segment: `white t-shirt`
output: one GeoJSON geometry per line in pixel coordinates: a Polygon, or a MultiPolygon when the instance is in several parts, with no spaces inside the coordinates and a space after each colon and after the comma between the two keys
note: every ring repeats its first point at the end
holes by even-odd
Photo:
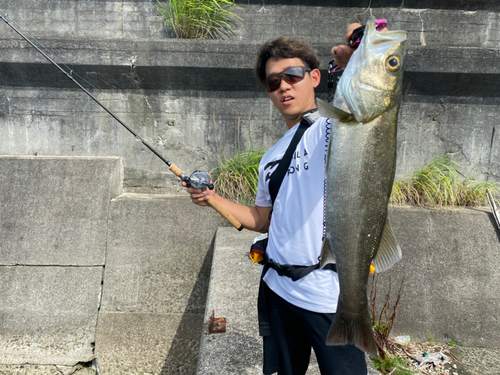
{"type": "MultiPolygon", "coordinates": [[[[283,180],[273,208],[267,251],[269,258],[280,264],[302,265],[307,266],[317,264],[321,251],[323,231],[324,193],[326,188],[325,171],[327,149],[331,126],[329,119],[320,118],[307,129],[297,146],[288,171],[283,180]]],[[[267,285],[277,294],[293,305],[315,312],[326,313],[336,312],[339,291],[338,274],[330,270],[316,270],[295,282],[289,277],[279,275],[271,267],[263,279],[267,285]]],[[[269,191],[269,178],[284,155],[299,125],[298,123],[291,129],[270,149],[264,155],[259,166],[259,180],[255,206],[271,207],[272,203],[269,191]]]]}

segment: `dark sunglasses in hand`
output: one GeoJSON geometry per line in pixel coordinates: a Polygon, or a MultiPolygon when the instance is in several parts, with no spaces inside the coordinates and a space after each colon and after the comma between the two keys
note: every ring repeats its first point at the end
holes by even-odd
{"type": "Polygon", "coordinates": [[[273,74],[267,77],[264,82],[265,87],[268,92],[272,92],[278,90],[281,84],[281,78],[283,78],[287,83],[292,84],[302,81],[305,75],[305,72],[311,72],[311,69],[303,66],[293,67],[286,70],[282,72],[277,74],[273,74]]]}

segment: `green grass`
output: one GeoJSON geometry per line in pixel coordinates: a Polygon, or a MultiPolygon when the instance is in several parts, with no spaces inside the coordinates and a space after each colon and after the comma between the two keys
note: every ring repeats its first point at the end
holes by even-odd
{"type": "Polygon", "coordinates": [[[258,179],[258,170],[260,161],[266,150],[264,149],[254,149],[252,148],[248,151],[239,153],[230,159],[222,158],[218,167],[214,168],[211,172],[214,176],[214,181],[215,188],[219,195],[227,199],[240,203],[248,205],[253,205],[257,191],[258,179]]]}
{"type": "Polygon", "coordinates": [[[427,341],[431,343],[434,343],[435,339],[435,335],[431,333],[428,329],[426,333],[427,337],[427,341]]]}
{"type": "MultiPolygon", "coordinates": [[[[500,184],[473,179],[470,174],[466,177],[458,170],[459,164],[451,159],[443,156],[436,156],[430,163],[414,172],[411,178],[404,180],[396,180],[394,183],[390,203],[401,205],[412,205],[443,208],[449,206],[470,207],[487,205],[486,189],[490,190],[494,196],[498,196],[500,192],[500,184]]],[[[266,149],[252,149],[248,151],[239,153],[230,159],[222,158],[219,162],[219,166],[213,170],[216,189],[221,196],[239,203],[252,204],[257,190],[258,176],[258,165],[266,149]]]]}
{"type": "Polygon", "coordinates": [[[412,375],[420,373],[412,369],[408,361],[400,357],[394,356],[387,356],[385,360],[380,358],[376,359],[372,359],[372,363],[373,363],[377,370],[383,374],[400,375],[412,375]]]}
{"type": "Polygon", "coordinates": [[[230,33],[232,29],[231,24],[242,20],[232,12],[236,6],[233,0],[167,0],[164,5],[160,0],[157,0],[157,8],[159,12],[163,17],[163,21],[168,27],[172,28],[177,38],[188,39],[199,39],[216,38],[224,34],[230,33]]]}
{"type": "Polygon", "coordinates": [[[483,206],[487,204],[486,190],[488,189],[495,195],[500,194],[500,189],[498,183],[492,183],[482,180],[473,179],[471,175],[465,176],[458,170],[459,164],[449,158],[442,156],[436,156],[431,162],[424,167],[415,171],[411,178],[404,180],[396,180],[394,183],[391,198],[391,203],[402,205],[412,205],[438,207],[458,206],[463,207],[483,206]]]}

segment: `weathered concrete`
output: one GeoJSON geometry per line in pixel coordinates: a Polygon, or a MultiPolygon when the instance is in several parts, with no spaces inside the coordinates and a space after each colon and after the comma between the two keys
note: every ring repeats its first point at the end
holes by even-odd
{"type": "MultiPolygon", "coordinates": [[[[315,46],[325,69],[331,46],[343,42],[345,26],[354,20],[351,15],[363,11],[356,2],[305,0],[241,0],[239,14],[244,20],[224,41],[181,41],[168,39],[152,0],[120,1],[0,0],[1,8],[47,46],[98,89],[92,93],[164,155],[188,173],[196,169],[210,170],[224,150],[227,156],[250,147],[268,147],[286,131],[282,120],[251,73],[257,49],[262,42],[282,34],[302,35],[315,46]]],[[[112,193],[97,206],[90,184],[106,179],[101,174],[81,176],[80,184],[88,189],[83,194],[75,184],[68,192],[57,167],[32,175],[55,192],[68,193],[74,197],[55,206],[57,199],[28,185],[5,186],[5,178],[16,180],[16,175],[7,174],[1,178],[2,195],[25,203],[16,208],[9,206],[0,221],[27,231],[31,237],[16,236],[17,232],[0,225],[0,259],[9,265],[22,264],[65,265],[54,269],[65,274],[60,290],[74,288],[71,272],[90,272],[106,265],[103,306],[97,332],[96,351],[105,373],[116,374],[144,372],[194,373],[198,346],[197,332],[204,321],[203,302],[207,287],[211,240],[210,233],[220,221],[216,214],[163,198],[156,200],[125,196],[112,203],[109,265],[102,249],[104,220],[112,193]],[[138,229],[169,244],[182,243],[193,222],[202,229],[196,254],[182,250],[179,264],[171,261],[180,252],[144,237],[138,229]],[[84,210],[69,217],[59,207],[81,201],[93,197],[84,210]],[[178,237],[164,237],[159,222],[178,229],[178,237]],[[33,200],[38,196],[53,205],[51,210],[33,200]],[[173,209],[175,220],[154,208],[173,209]],[[52,221],[52,227],[40,219],[41,212],[52,221]],[[19,195],[27,186],[32,195],[19,195]],[[60,249],[71,245],[73,252],[60,249]]],[[[380,0],[373,14],[388,19],[391,28],[409,30],[404,102],[401,110],[398,150],[398,175],[408,174],[438,153],[460,151],[457,160],[463,164],[465,173],[477,166],[479,175],[497,182],[500,178],[498,159],[499,74],[498,51],[500,6],[497,1],[433,0],[380,0]]],[[[0,37],[0,155],[38,156],[123,156],[125,191],[179,194],[179,182],[159,160],[12,31],[2,23],[0,37]]],[[[51,267],[31,268],[40,280],[12,278],[22,291],[40,296],[23,305],[2,278],[0,288],[10,301],[27,309],[40,305],[58,318],[45,317],[44,330],[55,325],[60,317],[51,301],[73,300],[64,295],[51,295],[35,289],[55,277],[51,267]]],[[[75,337],[86,344],[72,360],[88,360],[95,324],[95,316],[90,314],[84,322],[80,315],[74,318],[76,337],[63,336],[63,352],[75,337]]],[[[484,311],[467,299],[460,302],[452,299],[444,307],[456,305],[472,313],[451,316],[459,322],[472,322],[490,343],[493,339],[475,316],[484,311]]],[[[425,328],[437,337],[463,339],[456,324],[433,323],[425,328]]],[[[100,291],[97,279],[80,287],[90,288],[83,304],[89,304],[100,291]]],[[[433,258],[424,258],[431,277],[447,270],[433,258]]],[[[483,272],[473,260],[471,272],[483,281],[486,274],[497,280],[492,268],[483,272]]],[[[423,293],[438,307],[442,303],[426,284],[423,293]]],[[[478,286],[468,275],[461,274],[460,287],[478,286]]],[[[0,267],[1,274],[22,273],[23,268],[0,267]]],[[[418,306],[418,312],[433,317],[433,306],[418,306]]],[[[496,327],[493,312],[487,309],[489,326],[496,327]]],[[[0,311],[10,323],[16,319],[1,307],[0,311]]],[[[437,289],[455,293],[448,284],[437,289]]],[[[319,92],[324,97],[327,85],[322,83],[319,92]]],[[[8,323],[23,333],[23,326],[8,323]]],[[[428,220],[441,226],[437,217],[428,220]]],[[[24,369],[9,367],[16,374],[24,369]]],[[[416,218],[411,227],[422,224],[416,218]]],[[[470,267],[464,260],[461,269],[470,267]]]]}
{"type": "Polygon", "coordinates": [[[66,366],[46,365],[48,366],[40,365],[0,365],[0,375],[95,375],[95,371],[90,367],[79,364],[75,366],[66,366]]]}
{"type": "Polygon", "coordinates": [[[212,254],[212,242],[216,228],[223,220],[215,211],[194,206],[187,197],[175,197],[127,194],[112,200],[110,209],[108,245],[103,298],[96,338],[96,354],[103,374],[135,374],[139,373],[170,374],[193,374],[195,370],[205,308],[212,254]]]}
{"type": "Polygon", "coordinates": [[[58,265],[85,266],[104,265],[105,259],[107,220],[109,201],[121,192],[122,167],[121,160],[117,158],[94,158],[22,157],[0,156],[0,204],[2,208],[0,231],[0,265],[58,265]]]}
{"type": "MultiPolygon", "coordinates": [[[[247,231],[240,233],[228,228],[219,228],[216,237],[208,297],[204,322],[204,332],[201,343],[197,375],[205,375],[262,374],[262,338],[258,335],[257,300],[261,266],[253,263],[248,256],[249,247],[258,233],[247,231]],[[213,311],[216,317],[224,317],[228,320],[226,333],[209,334],[207,327],[213,311]]],[[[306,374],[313,375],[320,375],[319,369],[313,353],[311,364],[306,374]]],[[[369,374],[378,374],[368,358],[367,362],[369,366],[369,374]]]]}
{"type": "Polygon", "coordinates": [[[500,349],[472,348],[467,348],[456,346],[451,349],[450,352],[452,358],[457,365],[457,370],[455,371],[461,375],[497,375],[500,371],[500,349]]]}
{"type": "MultiPolygon", "coordinates": [[[[378,303],[383,302],[390,277],[392,281],[392,303],[404,275],[404,287],[392,335],[411,335],[415,341],[427,341],[430,335],[436,342],[458,342],[460,347],[453,349],[453,357],[463,375],[495,374],[499,372],[498,353],[500,327],[496,318],[500,302],[497,291],[500,282],[497,271],[500,266],[498,256],[500,235],[489,212],[481,210],[433,210],[411,207],[394,207],[390,208],[390,221],[403,250],[403,259],[389,271],[378,276],[377,289],[378,303]],[[478,243],[481,248],[478,256],[478,243]]],[[[261,374],[261,341],[258,335],[256,303],[260,268],[248,259],[248,249],[256,234],[251,232],[236,233],[228,228],[219,228],[216,239],[210,284],[198,368],[198,374],[232,374],[236,373],[261,374]],[[209,335],[206,329],[213,310],[216,317],[225,317],[227,321],[227,333],[209,335]]],[[[313,366],[309,373],[317,373],[317,368],[313,366]]]]}
{"type": "MultiPolygon", "coordinates": [[[[500,307],[500,297],[497,292],[500,285],[500,259],[498,255],[500,250],[499,234],[489,210],[432,210],[407,207],[393,207],[390,213],[390,220],[403,252],[403,259],[390,270],[379,276],[387,284],[388,277],[392,278],[392,290],[396,292],[403,277],[405,281],[395,326],[393,330],[394,335],[409,334],[417,340],[425,342],[430,334],[439,342],[455,341],[461,345],[494,348],[500,348],[500,323],[498,319],[498,311],[500,307]]],[[[386,289],[381,287],[378,293],[380,303],[384,298],[386,289]]]]}
{"type": "Polygon", "coordinates": [[[122,166],[119,158],[8,157],[0,155],[0,205],[2,209],[0,220],[0,328],[0,364],[56,364],[72,366],[79,362],[90,361],[94,355],[93,351],[106,250],[108,210],[110,199],[121,192],[122,166]]]}
{"type": "Polygon", "coordinates": [[[103,267],[20,267],[0,266],[0,341],[0,364],[55,364],[72,366],[80,362],[89,362],[94,356],[93,350],[100,298],[103,267]]]}
{"type": "MultiPolygon", "coordinates": [[[[314,45],[320,55],[324,76],[331,46],[342,42],[345,28],[362,9],[352,7],[352,2],[333,1],[318,3],[311,0],[289,3],[280,1],[240,3],[238,13],[244,19],[225,40],[191,41],[167,39],[153,1],[118,2],[114,1],[52,1],[50,5],[26,0],[13,2],[2,0],[0,6],[38,37],[77,72],[103,92],[93,91],[99,99],[169,159],[174,161],[189,172],[195,169],[211,170],[224,150],[226,157],[250,147],[269,147],[286,130],[281,117],[271,105],[252,73],[256,50],[262,42],[282,34],[302,35],[314,45]]],[[[438,2],[381,2],[373,11],[377,17],[388,19],[391,29],[403,28],[409,31],[405,94],[400,116],[398,175],[406,175],[431,160],[435,154],[460,152],[455,159],[462,164],[464,174],[476,168],[478,176],[496,181],[500,180],[500,171],[496,156],[498,137],[495,120],[499,115],[500,84],[498,46],[500,36],[498,4],[490,1],[456,2],[443,0],[438,2]]],[[[0,36],[0,135],[5,141],[0,144],[0,154],[33,155],[118,155],[123,157],[125,174],[124,187],[130,192],[180,193],[176,180],[157,159],[83,93],[10,29],[5,25],[0,36]]],[[[323,81],[318,91],[324,97],[327,85],[323,81]]]]}

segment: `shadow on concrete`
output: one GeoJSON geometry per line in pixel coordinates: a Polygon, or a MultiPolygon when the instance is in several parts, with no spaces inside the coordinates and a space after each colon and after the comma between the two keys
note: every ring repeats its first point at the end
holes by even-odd
{"type": "Polygon", "coordinates": [[[197,366],[201,339],[204,322],[204,317],[210,277],[215,240],[215,234],[205,257],[185,310],[173,340],[172,345],[162,368],[161,375],[195,375],[197,371],[197,366]],[[203,301],[202,307],[200,302],[203,301]]]}
{"type": "Polygon", "coordinates": [[[489,219],[494,229],[496,234],[499,241],[500,243],[500,231],[498,227],[495,219],[493,213],[489,212],[491,213],[487,213],[489,219]]]}

